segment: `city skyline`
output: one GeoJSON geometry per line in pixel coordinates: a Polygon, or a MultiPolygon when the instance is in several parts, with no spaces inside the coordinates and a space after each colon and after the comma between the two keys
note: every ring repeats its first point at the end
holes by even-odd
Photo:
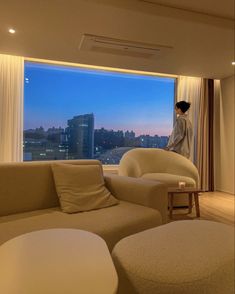
{"type": "Polygon", "coordinates": [[[44,128],[57,127],[65,128],[68,118],[85,113],[94,113],[96,118],[95,123],[95,129],[103,128],[116,130],[132,130],[138,135],[142,134],[151,135],[155,134],[162,135],[169,135],[172,129],[173,123],[174,91],[174,79],[168,78],[163,78],[130,74],[115,73],[57,66],[26,63],[25,70],[25,105],[24,110],[25,114],[24,129],[36,128],[42,125],[44,128]]]}
{"type": "MultiPolygon", "coordinates": [[[[165,137],[165,136],[169,137],[169,135],[160,135],[156,133],[151,135],[142,133],[140,134],[136,134],[133,130],[129,129],[130,130],[126,130],[116,129],[118,130],[111,129],[107,129],[103,127],[99,128],[94,128],[94,131],[103,130],[101,129],[111,132],[111,131],[116,132],[123,132],[124,135],[129,132],[129,133],[133,132],[135,136],[135,137],[146,136],[160,136],[165,137]]],[[[38,126],[38,127],[26,129],[24,129],[24,132],[33,131],[37,130],[38,129],[43,128],[44,131],[47,132],[54,129],[57,130],[61,129],[61,130],[65,131],[67,127],[63,127],[59,126],[58,127],[54,126],[51,126],[47,128],[45,128],[42,126],[38,126]]],[[[79,114],[78,116],[80,116],[79,114]]]]}
{"type": "Polygon", "coordinates": [[[24,160],[50,160],[83,159],[98,159],[104,164],[118,164],[120,161],[124,153],[133,148],[141,147],[148,148],[165,148],[169,138],[168,136],[148,135],[141,134],[136,136],[135,132],[127,130],[126,133],[122,130],[115,131],[102,128],[98,129],[94,129],[94,113],[75,116],[67,120],[67,128],[57,128],[53,127],[43,130],[45,129],[41,126],[35,129],[29,129],[24,131],[24,160]]]}

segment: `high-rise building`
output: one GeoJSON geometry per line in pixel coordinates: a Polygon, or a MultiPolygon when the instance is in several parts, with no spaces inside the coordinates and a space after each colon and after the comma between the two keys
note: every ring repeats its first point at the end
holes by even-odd
{"type": "Polygon", "coordinates": [[[80,115],[73,117],[73,119],[68,120],[68,126],[66,130],[68,142],[68,155],[69,159],[70,159],[93,158],[94,142],[94,115],[92,114],[83,114],[85,115],[80,115]]]}
{"type": "Polygon", "coordinates": [[[136,138],[135,137],[135,133],[132,131],[128,131],[128,129],[125,133],[125,138],[132,139],[136,138]]]}

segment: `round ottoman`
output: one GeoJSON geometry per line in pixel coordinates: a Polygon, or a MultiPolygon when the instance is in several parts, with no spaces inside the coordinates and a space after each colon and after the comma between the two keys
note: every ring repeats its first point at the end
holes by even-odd
{"type": "Polygon", "coordinates": [[[215,222],[199,220],[181,221],[174,222],[138,233],[123,239],[114,247],[112,254],[119,278],[119,288],[118,293],[127,294],[138,293],[151,294],[234,294],[234,227],[215,222]]]}

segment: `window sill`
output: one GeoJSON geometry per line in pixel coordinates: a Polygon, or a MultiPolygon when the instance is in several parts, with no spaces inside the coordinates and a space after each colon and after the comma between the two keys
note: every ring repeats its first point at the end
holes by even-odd
{"type": "Polygon", "coordinates": [[[118,174],[118,171],[119,165],[102,165],[103,169],[103,170],[105,173],[109,173],[118,174]]]}

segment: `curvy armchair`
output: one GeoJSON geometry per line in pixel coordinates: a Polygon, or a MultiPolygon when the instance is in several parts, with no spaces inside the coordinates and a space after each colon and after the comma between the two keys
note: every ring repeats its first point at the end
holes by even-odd
{"type": "MultiPolygon", "coordinates": [[[[119,165],[119,175],[132,177],[139,178],[143,178],[147,179],[161,182],[165,184],[169,187],[174,187],[178,186],[178,181],[184,181],[186,184],[186,186],[197,187],[199,182],[199,177],[198,170],[192,162],[186,158],[174,152],[166,151],[161,149],[153,148],[135,148],[125,153],[122,158],[119,165]]],[[[189,204],[186,201],[187,198],[182,195],[183,196],[176,200],[174,204],[175,205],[181,206],[189,204]]]]}

